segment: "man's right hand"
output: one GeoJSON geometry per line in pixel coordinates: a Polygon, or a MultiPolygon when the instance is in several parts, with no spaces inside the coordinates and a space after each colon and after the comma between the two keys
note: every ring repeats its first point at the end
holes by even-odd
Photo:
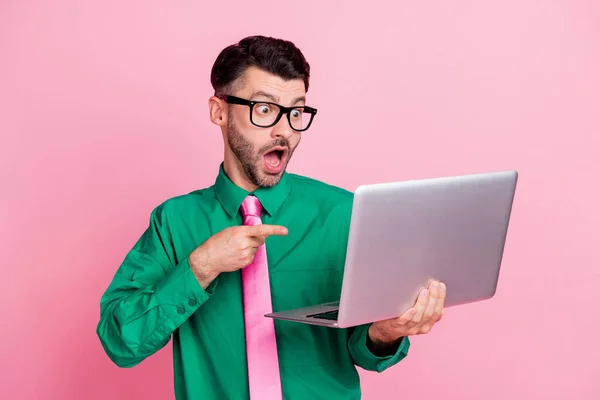
{"type": "Polygon", "coordinates": [[[252,226],[236,226],[227,228],[212,236],[190,254],[189,263],[191,268],[202,287],[206,289],[210,284],[220,273],[236,271],[249,265],[253,260],[258,247],[264,243],[267,237],[272,235],[285,236],[288,232],[286,228],[281,226],[263,224],[252,226]]]}

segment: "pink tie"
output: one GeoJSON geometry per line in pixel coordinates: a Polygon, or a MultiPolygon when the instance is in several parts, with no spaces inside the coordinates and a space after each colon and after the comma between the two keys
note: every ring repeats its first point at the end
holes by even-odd
{"type": "MultiPolygon", "coordinates": [[[[273,400],[282,398],[275,332],[273,319],[264,317],[264,315],[272,311],[266,248],[263,243],[257,250],[251,264],[242,269],[243,294],[248,372],[250,399],[273,400]]],[[[257,225],[262,224],[261,218],[262,206],[255,196],[251,195],[246,197],[241,206],[244,225],[257,225]]]]}

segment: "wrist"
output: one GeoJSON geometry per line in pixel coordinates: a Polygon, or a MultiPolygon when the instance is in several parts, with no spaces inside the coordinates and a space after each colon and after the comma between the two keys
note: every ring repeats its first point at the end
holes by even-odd
{"type": "Polygon", "coordinates": [[[368,338],[373,344],[377,345],[381,345],[386,343],[390,341],[390,338],[385,335],[378,329],[377,324],[374,323],[369,326],[367,334],[368,338]]]}
{"type": "Polygon", "coordinates": [[[400,343],[403,337],[392,337],[381,332],[378,328],[376,324],[371,324],[367,332],[367,346],[372,353],[379,356],[386,356],[392,354],[394,354],[400,343]]]}
{"type": "Polygon", "coordinates": [[[208,262],[201,249],[199,248],[193,251],[189,258],[189,264],[191,269],[202,288],[206,290],[209,285],[216,279],[219,274],[212,265],[208,262]]]}

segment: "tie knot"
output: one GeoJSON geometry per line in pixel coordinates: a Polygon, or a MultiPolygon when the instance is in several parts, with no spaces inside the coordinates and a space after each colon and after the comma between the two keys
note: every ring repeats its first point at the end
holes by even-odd
{"type": "Polygon", "coordinates": [[[256,196],[250,195],[243,200],[241,207],[242,215],[245,217],[251,215],[260,218],[262,213],[262,206],[259,200],[256,196]]]}

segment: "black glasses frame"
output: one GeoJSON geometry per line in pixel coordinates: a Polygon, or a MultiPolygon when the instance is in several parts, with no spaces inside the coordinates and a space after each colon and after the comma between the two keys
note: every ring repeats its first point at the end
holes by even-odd
{"type": "Polygon", "coordinates": [[[230,95],[220,94],[215,95],[229,104],[233,104],[249,106],[250,112],[250,120],[253,125],[263,128],[268,128],[276,125],[280,120],[284,113],[287,115],[288,122],[290,126],[294,131],[301,132],[306,131],[311,125],[317,112],[317,109],[307,106],[286,107],[273,102],[263,101],[252,101],[230,95]],[[252,117],[254,106],[258,104],[268,104],[276,106],[281,110],[272,124],[266,126],[255,124],[252,117]],[[310,113],[311,118],[306,127],[302,129],[297,129],[292,126],[290,114],[291,110],[302,108],[304,112],[310,113]]]}

